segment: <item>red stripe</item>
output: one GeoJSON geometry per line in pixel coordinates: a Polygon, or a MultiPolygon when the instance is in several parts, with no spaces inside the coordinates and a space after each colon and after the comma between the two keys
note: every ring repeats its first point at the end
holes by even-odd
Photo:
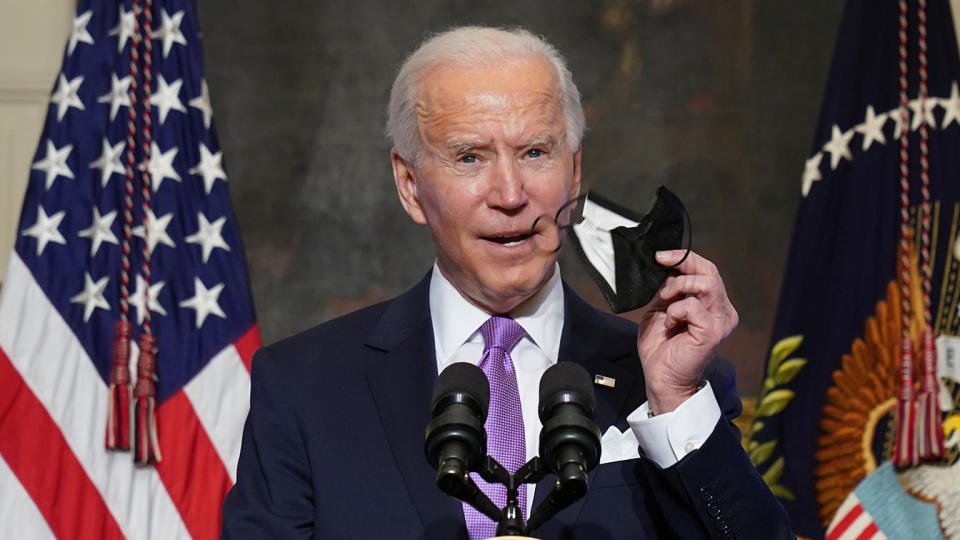
{"type": "Polygon", "coordinates": [[[174,504],[177,508],[189,533],[195,540],[216,539],[220,535],[222,502],[231,485],[226,469],[194,411],[183,389],[160,406],[157,412],[159,439],[162,461],[156,464],[156,468],[174,504]]]}
{"type": "Polygon", "coordinates": [[[841,537],[842,535],[859,516],[863,513],[863,509],[861,505],[857,504],[846,514],[832,531],[827,535],[826,540],[835,540],[841,537]]]}
{"type": "Polygon", "coordinates": [[[234,345],[241,357],[249,373],[250,371],[253,354],[261,347],[261,339],[258,324],[254,323],[252,327],[234,343],[234,345]]]}
{"type": "Polygon", "coordinates": [[[858,536],[856,540],[868,540],[874,536],[878,532],[878,528],[875,523],[871,522],[869,526],[858,536]]]}
{"type": "Polygon", "coordinates": [[[4,352],[0,348],[0,453],[45,518],[54,535],[61,538],[92,539],[123,539],[123,534],[97,489],[88,477],[60,431],[58,426],[25,382],[4,352]]]}

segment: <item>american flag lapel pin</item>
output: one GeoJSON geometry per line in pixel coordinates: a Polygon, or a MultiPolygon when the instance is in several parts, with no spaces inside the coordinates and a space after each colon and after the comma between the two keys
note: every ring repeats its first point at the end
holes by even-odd
{"type": "Polygon", "coordinates": [[[609,377],[602,375],[597,374],[594,378],[594,382],[595,384],[613,388],[615,387],[616,382],[615,378],[609,377]]]}

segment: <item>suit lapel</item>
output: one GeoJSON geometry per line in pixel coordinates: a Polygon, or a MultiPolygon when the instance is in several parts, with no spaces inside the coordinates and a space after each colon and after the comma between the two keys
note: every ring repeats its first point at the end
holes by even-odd
{"type": "Polygon", "coordinates": [[[423,448],[425,428],[430,418],[429,408],[433,385],[437,377],[433,334],[428,301],[429,274],[418,285],[392,302],[366,344],[382,353],[367,365],[366,376],[399,470],[428,537],[445,539],[461,537],[465,534],[464,521],[460,503],[441,492],[435,484],[436,471],[427,463],[423,448]]]}
{"type": "MultiPolygon", "coordinates": [[[[595,418],[602,435],[610,425],[615,425],[622,431],[626,426],[626,416],[640,404],[637,397],[642,391],[638,386],[639,361],[636,357],[636,330],[627,321],[623,321],[622,330],[611,328],[610,321],[605,321],[602,315],[589,305],[564,284],[565,321],[562,332],[559,361],[576,362],[584,367],[592,379],[597,375],[615,378],[614,388],[594,384],[598,407],[595,418]]],[[[555,477],[551,474],[538,483],[534,500],[534,509],[541,503],[552,488],[555,477]]]]}

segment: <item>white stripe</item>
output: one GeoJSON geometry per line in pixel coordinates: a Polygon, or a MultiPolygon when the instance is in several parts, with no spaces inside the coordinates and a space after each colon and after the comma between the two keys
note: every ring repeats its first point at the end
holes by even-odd
{"type": "Polygon", "coordinates": [[[97,488],[125,536],[132,538],[190,538],[182,520],[154,467],[135,467],[129,452],[108,452],[104,447],[107,406],[107,387],[77,338],[43,292],[17,254],[13,252],[10,257],[6,278],[0,291],[0,344],[26,383],[59,426],[69,446],[92,482],[97,488]]]}
{"type": "Polygon", "coordinates": [[[837,510],[827,530],[828,534],[833,531],[837,524],[859,504],[859,499],[852,491],[837,510]]]}
{"type": "Polygon", "coordinates": [[[250,376],[236,348],[231,345],[212,358],[208,364],[184,387],[186,394],[226,469],[231,481],[235,483],[237,466],[240,450],[242,429],[249,408],[250,376]]]}
{"type": "Polygon", "coordinates": [[[4,460],[0,455],[0,538],[37,539],[55,538],[45,519],[32,499],[4,460]]]}
{"type": "Polygon", "coordinates": [[[857,517],[840,537],[840,540],[848,540],[846,539],[854,540],[862,534],[873,521],[871,516],[865,511],[857,517]]]}

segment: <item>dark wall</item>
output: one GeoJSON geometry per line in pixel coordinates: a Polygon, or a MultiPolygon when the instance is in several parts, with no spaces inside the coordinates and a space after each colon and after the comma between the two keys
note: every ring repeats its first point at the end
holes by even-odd
{"type": "MultiPolygon", "coordinates": [[[[405,290],[425,273],[434,258],[429,234],[408,220],[397,201],[389,164],[389,144],[383,134],[384,111],[392,78],[403,59],[428,33],[461,24],[521,25],[544,36],[565,54],[582,93],[589,126],[583,153],[584,184],[613,199],[645,211],[659,182],[667,185],[684,200],[693,219],[693,247],[718,265],[742,322],[720,351],[737,363],[741,390],[749,396],[758,390],[799,193],[802,164],[809,150],[842,5],[839,1],[773,2],[757,0],[616,0],[607,2],[514,0],[481,2],[424,0],[409,3],[367,0],[249,2],[202,0],[197,4],[204,32],[207,75],[234,203],[245,241],[256,305],[266,343],[405,290]]],[[[560,257],[565,278],[585,297],[602,308],[603,299],[569,252],[560,257]]]]}

